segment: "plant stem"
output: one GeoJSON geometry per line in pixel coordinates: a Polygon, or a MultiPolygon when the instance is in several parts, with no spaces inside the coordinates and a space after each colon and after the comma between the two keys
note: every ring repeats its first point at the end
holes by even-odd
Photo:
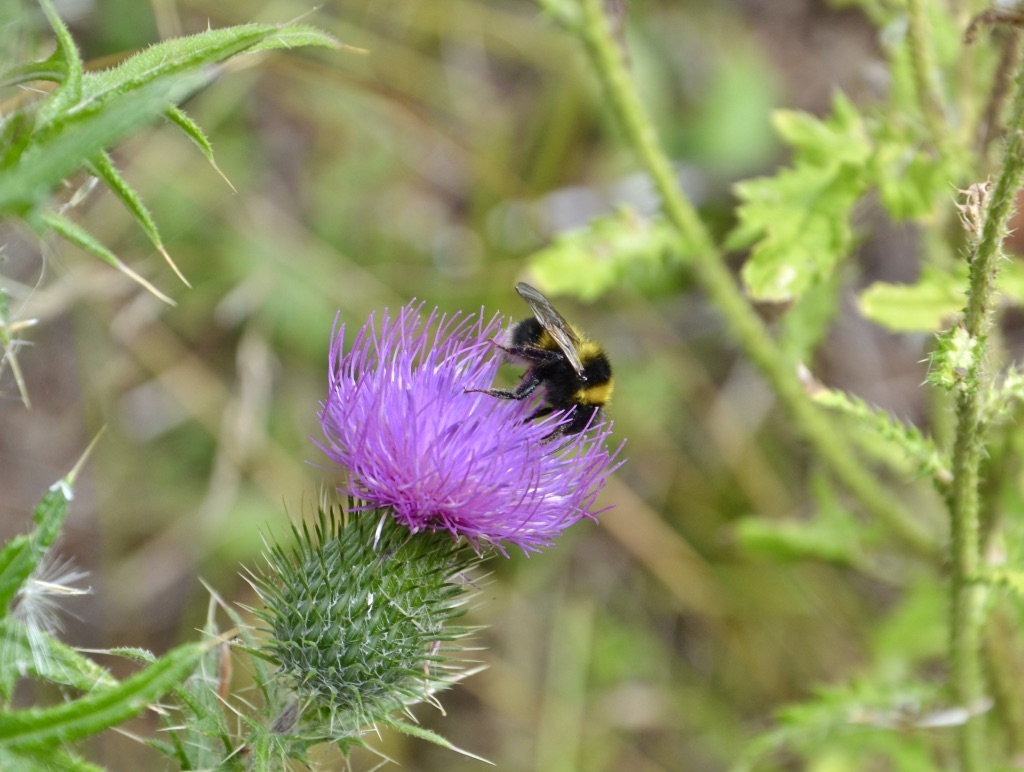
{"type": "MultiPolygon", "coordinates": [[[[978,474],[982,445],[977,394],[960,394],[957,404],[957,419],[958,425],[953,462],[954,475],[951,518],[950,633],[949,651],[950,681],[955,702],[970,712],[982,698],[982,675],[980,659],[982,616],[982,588],[971,581],[976,577],[979,558],[978,495],[978,474]]],[[[980,716],[973,716],[961,726],[958,741],[961,768],[966,772],[986,769],[984,762],[984,726],[980,716]]]]}
{"type": "Polygon", "coordinates": [[[930,135],[932,145],[941,152],[944,145],[947,131],[942,102],[934,77],[938,70],[929,44],[932,38],[929,31],[922,0],[907,0],[907,41],[910,51],[910,60],[914,81],[921,107],[930,135]]]}
{"type": "Polygon", "coordinates": [[[739,344],[767,380],[799,430],[842,485],[857,498],[871,515],[887,525],[900,540],[919,554],[932,558],[936,557],[938,548],[934,538],[904,506],[878,484],[878,480],[868,472],[823,414],[808,398],[798,377],[796,367],[783,356],[753,309],[737,287],[721,253],[679,186],[676,175],[658,140],[652,123],[632,83],[601,6],[602,0],[581,0],[584,21],[578,29],[613,109],[623,125],[630,142],[650,174],[661,197],[666,216],[682,237],[695,277],[722,314],[739,344]]]}
{"type": "MultiPolygon", "coordinates": [[[[953,460],[954,478],[951,514],[950,680],[954,698],[958,704],[970,710],[979,705],[984,696],[980,649],[983,620],[984,588],[977,583],[980,558],[979,525],[979,468],[984,450],[983,429],[980,419],[982,396],[987,383],[985,355],[987,349],[983,349],[976,364],[976,386],[959,393],[957,401],[957,429],[953,460]]],[[[1007,139],[1000,174],[990,194],[980,240],[970,260],[970,281],[963,325],[970,338],[983,341],[990,326],[995,279],[1003,241],[1024,170],[1024,72],[1018,72],[1013,113],[1007,129],[1007,139]]],[[[959,733],[960,766],[968,772],[986,769],[984,722],[980,715],[965,722],[959,733]]]]}

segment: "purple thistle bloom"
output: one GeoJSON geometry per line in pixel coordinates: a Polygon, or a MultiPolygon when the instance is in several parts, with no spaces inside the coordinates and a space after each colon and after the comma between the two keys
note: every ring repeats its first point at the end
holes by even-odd
{"type": "Polygon", "coordinates": [[[327,443],[321,446],[331,459],[349,470],[348,486],[339,490],[369,504],[392,509],[395,517],[413,531],[446,529],[455,536],[463,536],[478,549],[491,544],[505,554],[506,542],[530,552],[549,545],[561,531],[583,517],[595,518],[594,503],[622,448],[609,452],[605,446],[612,427],[604,421],[584,432],[548,444],[541,441],[567,418],[564,413],[524,423],[531,407],[527,402],[508,401],[465,390],[490,387],[500,364],[492,343],[502,327],[499,316],[484,324],[483,318],[440,315],[436,308],[425,321],[419,317],[423,304],[409,303],[392,319],[386,309],[378,326],[372,315],[347,353],[344,349],[344,325],[334,333],[330,354],[329,394],[319,413],[327,443]]]}

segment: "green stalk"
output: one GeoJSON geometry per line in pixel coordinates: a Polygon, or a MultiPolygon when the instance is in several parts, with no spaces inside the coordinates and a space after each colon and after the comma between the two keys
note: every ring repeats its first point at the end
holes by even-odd
{"type": "MultiPolygon", "coordinates": [[[[957,428],[953,459],[954,477],[951,513],[950,650],[950,683],[955,701],[969,710],[978,706],[984,697],[980,647],[982,634],[984,590],[977,582],[980,559],[979,514],[979,468],[984,451],[983,427],[980,420],[982,399],[987,382],[985,349],[976,363],[976,387],[963,390],[957,397],[957,428]]],[[[981,236],[970,262],[970,281],[963,325],[971,339],[983,341],[991,323],[993,293],[1003,241],[1024,170],[1024,72],[1019,72],[1001,171],[991,192],[981,236]]],[[[961,766],[966,772],[987,770],[984,717],[976,716],[965,723],[960,731],[958,744],[961,766]]]]}
{"type": "Polygon", "coordinates": [[[938,72],[932,49],[929,44],[932,39],[921,0],[907,0],[907,41],[910,51],[910,59],[914,82],[933,146],[941,151],[945,143],[944,139],[948,130],[941,98],[933,76],[938,72]]]}
{"type": "Polygon", "coordinates": [[[658,188],[666,216],[684,239],[695,277],[720,311],[740,346],[770,384],[798,429],[843,486],[856,497],[870,514],[888,526],[900,540],[919,554],[932,558],[936,557],[938,548],[935,539],[901,503],[881,486],[876,478],[866,470],[844,440],[818,408],[808,398],[792,363],[783,356],[753,309],[737,287],[720,251],[680,188],[670,163],[659,142],[652,123],[632,83],[601,6],[603,0],[581,0],[583,15],[582,24],[574,28],[581,36],[612,107],[625,129],[629,140],[658,188]]]}

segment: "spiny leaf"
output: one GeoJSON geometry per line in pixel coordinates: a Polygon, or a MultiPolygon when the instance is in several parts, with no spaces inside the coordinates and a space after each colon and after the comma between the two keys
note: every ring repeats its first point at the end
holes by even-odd
{"type": "Polygon", "coordinates": [[[47,633],[39,630],[31,631],[20,620],[9,618],[0,620],[0,680],[11,676],[11,681],[0,682],[0,695],[9,702],[15,678],[19,675],[32,675],[38,679],[75,688],[85,692],[116,686],[117,681],[107,670],[47,633]]]}
{"type": "Polygon", "coordinates": [[[381,725],[411,736],[428,741],[478,761],[484,762],[493,766],[493,762],[456,746],[439,734],[423,727],[394,719],[386,719],[379,722],[381,725]]]}
{"type": "Polygon", "coordinates": [[[20,341],[17,337],[18,330],[24,326],[28,326],[35,321],[23,322],[19,325],[12,324],[9,311],[9,302],[6,292],[0,289],[0,373],[5,364],[10,367],[13,376],[23,403],[26,409],[31,409],[31,402],[27,387],[20,365],[17,352],[20,341]]]}
{"type": "MultiPolygon", "coordinates": [[[[291,24],[278,27],[276,32],[272,31],[248,50],[255,52],[282,49],[291,49],[299,47],[318,47],[341,48],[342,44],[334,37],[312,26],[297,24],[291,24]]],[[[354,49],[350,46],[346,47],[359,52],[363,49],[354,49]]]]}
{"type": "MultiPolygon", "coordinates": [[[[106,102],[149,85],[163,78],[196,72],[246,51],[265,50],[301,45],[340,46],[336,40],[312,28],[301,25],[248,24],[219,29],[212,29],[193,35],[171,39],[151,46],[110,69],[86,74],[82,81],[81,98],[72,104],[46,105],[42,112],[42,123],[60,122],[69,114],[96,109],[106,102]]],[[[214,73],[210,72],[206,75],[212,78],[214,73]]]]}
{"type": "Polygon", "coordinates": [[[82,467],[99,438],[101,431],[86,450],[71,471],[62,479],[53,484],[38,503],[33,513],[36,529],[30,534],[18,536],[8,541],[0,552],[0,619],[8,614],[10,604],[19,590],[37,567],[40,561],[59,535],[64,522],[73,493],[73,486],[82,467]]]}
{"type": "Polygon", "coordinates": [[[34,210],[47,199],[51,192],[61,181],[81,167],[84,161],[147,123],[166,110],[167,105],[185,98],[207,82],[208,76],[194,74],[187,77],[159,80],[138,91],[119,97],[100,111],[80,113],[41,133],[36,125],[29,143],[13,165],[0,176],[0,214],[22,215],[32,219],[34,210]]]}
{"type": "Polygon", "coordinates": [[[0,71],[0,87],[14,86],[35,81],[63,81],[67,76],[67,65],[62,51],[59,47],[45,60],[24,64],[16,64],[7,69],[0,71]]]}
{"type": "Polygon", "coordinates": [[[121,261],[117,256],[79,225],[55,213],[47,212],[42,214],[42,219],[46,226],[53,230],[67,240],[101,259],[138,283],[157,298],[171,305],[175,305],[174,301],[121,261]]]}
{"type": "Polygon", "coordinates": [[[53,6],[51,0],[39,0],[42,9],[54,32],[58,46],[54,56],[60,56],[55,62],[60,62],[59,68],[63,70],[63,77],[60,85],[49,102],[49,106],[59,112],[78,102],[81,98],[83,74],[83,67],[80,55],[68,29],[53,6]]]}
{"type": "Polygon", "coordinates": [[[8,541],[0,552],[0,618],[7,615],[15,596],[33,572],[58,535],[65,519],[72,494],[72,484],[66,478],[51,487],[39,502],[33,516],[37,526],[33,533],[16,536],[8,541]]]}
{"type": "Polygon", "coordinates": [[[818,689],[812,698],[802,703],[789,706],[779,711],[779,726],[763,734],[747,745],[733,770],[752,770],[762,768],[755,762],[782,750],[807,754],[822,754],[829,750],[839,765],[837,769],[857,769],[877,766],[878,756],[893,761],[895,765],[885,764],[885,768],[924,770],[935,769],[928,762],[928,744],[922,739],[915,743],[894,730],[913,726],[925,716],[922,707],[937,702],[937,688],[913,683],[884,684],[863,679],[854,683],[818,689]]]}
{"type": "Polygon", "coordinates": [[[108,772],[105,768],[93,764],[84,760],[62,748],[36,748],[25,750],[6,748],[0,748],[0,769],[9,770],[22,770],[38,772],[108,772]]]}
{"type": "Polygon", "coordinates": [[[162,242],[156,225],[149,211],[140,198],[119,172],[106,152],[101,151],[88,162],[89,169],[106,183],[131,213],[166,261],[186,286],[191,286],[167,252],[162,242]]]}
{"type": "Polygon", "coordinates": [[[216,164],[212,145],[201,128],[185,113],[177,107],[170,107],[165,114],[168,120],[176,124],[179,128],[196,146],[204,155],[215,170],[234,192],[236,188],[216,164]]]}
{"type": "Polygon", "coordinates": [[[821,387],[812,390],[811,395],[814,401],[853,420],[867,432],[861,437],[865,441],[889,446],[883,455],[875,451],[876,456],[890,459],[897,463],[909,460],[915,463],[921,473],[929,476],[943,487],[951,483],[952,475],[945,458],[931,440],[925,437],[915,426],[900,421],[886,411],[870,405],[862,399],[839,390],[821,387]]]}
{"type": "Polygon", "coordinates": [[[98,690],[76,700],[45,709],[33,709],[0,713],[0,745],[15,748],[49,747],[77,740],[98,733],[135,715],[180,683],[211,643],[184,645],[173,650],[148,667],[123,681],[114,688],[98,690]]]}
{"type": "Polygon", "coordinates": [[[1024,374],[1019,367],[1015,366],[1006,371],[1002,377],[992,381],[986,390],[981,408],[981,421],[990,426],[997,425],[1005,421],[1015,418],[1017,409],[1024,401],[1024,374]]]}

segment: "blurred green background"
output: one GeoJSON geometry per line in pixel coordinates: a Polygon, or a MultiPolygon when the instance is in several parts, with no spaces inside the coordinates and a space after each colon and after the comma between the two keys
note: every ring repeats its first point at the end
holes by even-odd
{"type": "MultiPolygon", "coordinates": [[[[280,533],[330,486],[335,472],[318,467],[316,410],[325,393],[328,339],[336,312],[352,329],[372,311],[418,297],[443,309],[527,314],[512,288],[525,274],[527,257],[559,233],[624,204],[653,212],[654,194],[624,145],[577,45],[524,0],[327,0],[315,10],[295,0],[98,0],[62,5],[87,62],[100,67],[158,39],[228,24],[305,19],[352,47],[339,51],[305,50],[239,59],[184,108],[207,132],[232,189],[176,129],[161,125],[115,149],[116,162],[153,211],[169,251],[194,286],[183,287],[114,198],[98,188],[78,207],[76,218],[178,303],[167,308],[109,268],[61,243],[39,244],[7,229],[4,274],[14,277],[17,314],[41,319],[20,356],[35,407],[24,411],[8,372],[0,384],[0,537],[23,531],[42,491],[66,472],[101,425],[108,427],[73,506],[62,551],[89,572],[93,595],[74,602],[66,639],[79,646],[137,645],[160,651],[198,634],[209,602],[199,576],[233,601],[255,600],[239,571],[259,563],[263,532],[280,533]]],[[[495,561],[470,621],[484,626],[477,656],[488,668],[442,697],[446,715],[422,705],[416,718],[503,770],[715,770],[724,768],[784,703],[805,697],[815,685],[851,676],[892,600],[892,589],[836,567],[761,562],[738,551],[729,526],[742,516],[793,517],[811,511],[815,466],[682,268],[669,267],[654,280],[639,279],[588,305],[563,297],[558,307],[606,346],[616,367],[617,390],[610,412],[630,458],[602,497],[613,508],[596,523],[580,523],[546,554],[495,561]]],[[[783,162],[770,128],[770,110],[782,106],[824,112],[835,88],[870,99],[879,67],[873,29],[855,12],[808,1],[686,2],[631,2],[624,30],[634,74],[689,193],[718,233],[730,226],[730,184],[783,162]]],[[[846,309],[815,366],[819,375],[905,417],[920,417],[921,340],[884,335],[846,309]]],[[[854,282],[909,277],[912,233],[875,222],[854,282]]],[[[485,765],[413,739],[382,735],[375,746],[410,770],[479,770],[485,765]]],[[[98,742],[94,758],[119,769],[145,768],[154,758],[124,736],[98,742]]],[[[353,769],[371,769],[378,759],[367,752],[353,757],[353,769]]],[[[141,718],[132,729],[149,733],[156,723],[141,718]]]]}

